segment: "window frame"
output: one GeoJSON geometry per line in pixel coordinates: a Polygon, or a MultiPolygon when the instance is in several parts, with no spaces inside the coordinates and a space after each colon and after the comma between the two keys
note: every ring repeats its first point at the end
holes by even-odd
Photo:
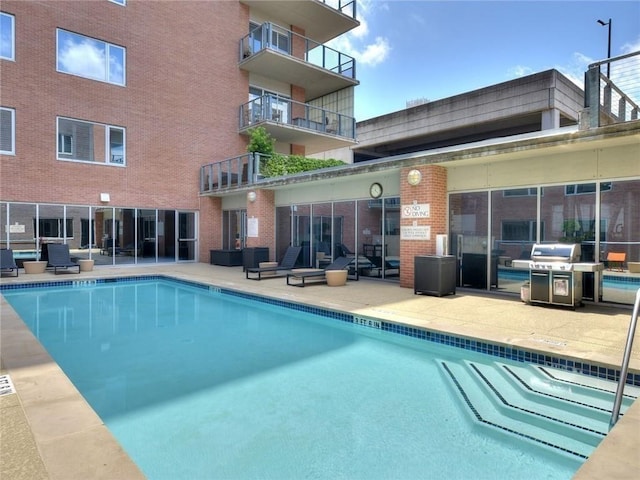
{"type": "Polygon", "coordinates": [[[58,133],[58,155],[73,155],[73,136],[69,134],[58,133]],[[68,150],[65,148],[67,143],[68,138],[68,150]]]}
{"type": "Polygon", "coordinates": [[[62,161],[67,161],[101,165],[107,165],[121,167],[126,167],[126,127],[119,126],[61,116],[57,116],[56,121],[56,159],[62,161]],[[74,133],[67,133],[65,128],[61,133],[60,121],[86,125],[92,132],[96,126],[104,129],[104,135],[95,135],[92,140],[88,148],[93,152],[97,151],[104,151],[104,156],[100,158],[94,155],[94,159],[74,158],[70,158],[76,155],[78,150],[77,137],[74,133]],[[113,161],[112,156],[111,131],[117,131],[121,132],[122,138],[122,157],[121,161],[113,161]],[[66,138],[70,138],[71,148],[70,152],[61,150],[61,139],[66,138]],[[103,142],[102,146],[96,147],[96,142],[99,140],[103,142]]]}
{"type": "Polygon", "coordinates": [[[15,155],[16,150],[15,139],[16,131],[15,133],[16,114],[16,110],[12,108],[6,107],[0,107],[0,111],[6,111],[10,112],[11,116],[11,127],[10,125],[11,133],[10,132],[11,140],[11,150],[3,150],[0,143],[0,154],[5,155],[15,155]]]}
{"type": "Polygon", "coordinates": [[[56,28],[56,72],[65,74],[118,86],[126,86],[126,48],[122,46],[110,43],[106,41],[60,28],[56,28]],[[60,37],[61,33],[101,44],[104,48],[105,55],[104,74],[103,78],[95,76],[85,75],[76,72],[64,70],[61,66],[60,55],[60,37]],[[116,49],[122,53],[122,81],[115,81],[111,79],[111,66],[109,61],[112,57],[111,49],[116,49]]]}
{"type": "Polygon", "coordinates": [[[11,14],[4,12],[0,12],[0,17],[5,17],[10,19],[11,23],[11,56],[3,56],[0,50],[0,59],[5,60],[11,61],[15,61],[15,16],[11,14]]]}

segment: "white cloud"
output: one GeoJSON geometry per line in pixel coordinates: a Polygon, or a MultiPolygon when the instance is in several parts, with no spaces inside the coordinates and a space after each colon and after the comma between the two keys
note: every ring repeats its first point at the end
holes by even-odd
{"type": "Polygon", "coordinates": [[[371,0],[358,0],[357,9],[360,25],[352,31],[332,41],[329,45],[333,48],[341,52],[354,57],[359,64],[374,66],[384,62],[389,56],[392,49],[389,41],[386,37],[378,36],[372,42],[368,41],[369,33],[369,25],[367,21],[368,16],[373,14],[372,9],[388,10],[388,4],[371,0]]]}
{"type": "Polygon", "coordinates": [[[359,53],[359,57],[356,57],[360,63],[367,65],[374,66],[383,62],[387,59],[391,51],[391,48],[387,39],[382,37],[376,37],[374,44],[369,44],[359,53]]]}
{"type": "Polygon", "coordinates": [[[530,74],[533,72],[532,68],[526,66],[518,65],[509,69],[508,73],[510,77],[522,77],[530,74]]]}

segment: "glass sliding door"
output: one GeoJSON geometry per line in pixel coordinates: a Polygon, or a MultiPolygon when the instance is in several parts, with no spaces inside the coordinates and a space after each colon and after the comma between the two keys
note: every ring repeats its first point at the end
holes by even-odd
{"type": "Polygon", "coordinates": [[[599,189],[600,207],[599,260],[604,263],[603,279],[600,291],[603,301],[627,304],[633,304],[637,290],[640,286],[640,180],[616,182],[602,182],[599,189]]]}
{"type": "MultiPolygon", "coordinates": [[[[302,246],[302,251],[299,256],[296,266],[303,267],[310,267],[312,256],[312,242],[311,215],[311,210],[310,205],[294,205],[292,208],[292,233],[291,246],[302,246]]],[[[277,247],[278,247],[276,260],[279,261],[284,254],[288,246],[279,239],[277,247]]]]}
{"type": "Polygon", "coordinates": [[[332,203],[325,203],[323,204],[316,204],[312,205],[313,212],[312,223],[312,228],[313,236],[311,244],[311,254],[309,264],[316,268],[320,268],[331,261],[332,240],[334,232],[332,217],[332,203]]]}
{"type": "Polygon", "coordinates": [[[383,278],[394,279],[399,281],[400,265],[400,197],[384,198],[384,210],[383,239],[382,243],[385,247],[381,250],[382,254],[382,274],[383,278]]]}
{"type": "Polygon", "coordinates": [[[125,209],[115,208],[115,234],[114,238],[117,246],[113,250],[113,257],[115,265],[130,264],[134,264],[138,255],[140,255],[140,246],[137,241],[136,222],[136,213],[135,209],[125,209]]]}
{"type": "Polygon", "coordinates": [[[93,257],[98,252],[95,248],[95,239],[93,229],[93,222],[90,216],[90,211],[89,207],[83,206],[65,206],[66,243],[69,245],[72,256],[81,259],[88,259],[93,257]]]}
{"type": "Polygon", "coordinates": [[[471,192],[450,195],[450,235],[451,251],[457,258],[458,268],[458,285],[473,288],[485,289],[498,287],[498,278],[497,271],[498,257],[492,250],[491,243],[488,239],[488,220],[489,192],[471,192]]]}
{"type": "Polygon", "coordinates": [[[176,231],[176,212],[173,210],[158,210],[157,239],[157,254],[159,263],[166,262],[176,262],[176,246],[177,242],[176,231]]]}
{"type": "Polygon", "coordinates": [[[223,211],[222,247],[223,250],[243,249],[246,245],[246,237],[247,233],[246,228],[246,210],[242,209],[234,210],[223,211]]]}
{"type": "Polygon", "coordinates": [[[137,259],[137,263],[156,263],[156,245],[157,241],[156,237],[157,227],[157,211],[154,209],[138,209],[137,226],[138,242],[140,246],[137,259]]]}
{"type": "Polygon", "coordinates": [[[39,246],[35,220],[37,217],[37,204],[3,203],[1,207],[2,214],[3,236],[1,244],[2,248],[12,248],[16,264],[21,268],[23,260],[36,260],[39,256],[39,246]]]}
{"type": "Polygon", "coordinates": [[[196,260],[197,244],[197,235],[196,214],[192,212],[177,212],[178,220],[178,261],[192,261],[196,260]]]}
{"type": "Polygon", "coordinates": [[[498,282],[500,290],[519,294],[522,285],[529,280],[529,268],[516,269],[512,264],[513,260],[529,259],[533,244],[536,243],[538,226],[537,221],[537,187],[500,190],[491,192],[491,205],[492,215],[491,226],[492,254],[498,258],[498,282]]]}

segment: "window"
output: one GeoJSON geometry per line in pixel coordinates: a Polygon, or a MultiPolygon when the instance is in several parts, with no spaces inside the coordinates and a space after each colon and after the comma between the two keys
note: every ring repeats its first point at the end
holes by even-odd
{"type": "Polygon", "coordinates": [[[14,31],[15,20],[13,15],[0,12],[0,59],[15,60],[15,29],[14,31]]]}
{"type": "Polygon", "coordinates": [[[0,107],[0,154],[8,154],[12,155],[15,154],[15,110],[8,108],[0,107]]]}
{"type": "Polygon", "coordinates": [[[102,163],[120,165],[125,165],[126,161],[125,136],[125,128],[59,117],[58,121],[57,150],[59,160],[69,160],[102,163]]]}
{"type": "Polygon", "coordinates": [[[534,220],[502,220],[502,241],[515,241],[536,242],[536,236],[537,222],[534,220]]]}
{"type": "Polygon", "coordinates": [[[126,6],[126,0],[108,0],[111,1],[113,3],[115,3],[122,6],[126,6]]]}
{"type": "Polygon", "coordinates": [[[70,218],[66,219],[66,236],[63,228],[65,224],[64,219],[60,218],[39,218],[39,236],[45,238],[73,238],[73,219],[70,218]]]}
{"type": "Polygon", "coordinates": [[[72,155],[72,139],[71,135],[59,134],[58,137],[58,153],[63,154],[72,155]]]}
{"type": "Polygon", "coordinates": [[[537,196],[537,190],[536,186],[531,188],[524,188],[504,190],[502,195],[505,197],[528,196],[537,196]]]}
{"type": "Polygon", "coordinates": [[[58,29],[57,34],[57,71],[96,80],[121,85],[125,85],[125,66],[126,50],[122,47],[110,44],[99,40],[58,29]]]}
{"type": "Polygon", "coordinates": [[[270,46],[271,48],[290,55],[290,45],[289,32],[286,30],[271,23],[271,42],[270,46]]]}
{"type": "MultiPolygon", "coordinates": [[[[587,184],[571,184],[565,186],[565,195],[575,195],[592,194],[596,192],[596,183],[589,183],[587,184]]],[[[601,185],[600,191],[607,191],[611,189],[611,182],[602,182],[601,185]]]]}

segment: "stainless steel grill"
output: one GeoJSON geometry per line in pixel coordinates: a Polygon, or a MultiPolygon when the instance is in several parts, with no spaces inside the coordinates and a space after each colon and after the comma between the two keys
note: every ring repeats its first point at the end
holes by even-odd
{"type": "Polygon", "coordinates": [[[575,307],[582,303],[582,272],[576,272],[575,267],[581,256],[581,244],[534,244],[531,251],[530,270],[530,302],[537,303],[554,304],[575,307]]]}

